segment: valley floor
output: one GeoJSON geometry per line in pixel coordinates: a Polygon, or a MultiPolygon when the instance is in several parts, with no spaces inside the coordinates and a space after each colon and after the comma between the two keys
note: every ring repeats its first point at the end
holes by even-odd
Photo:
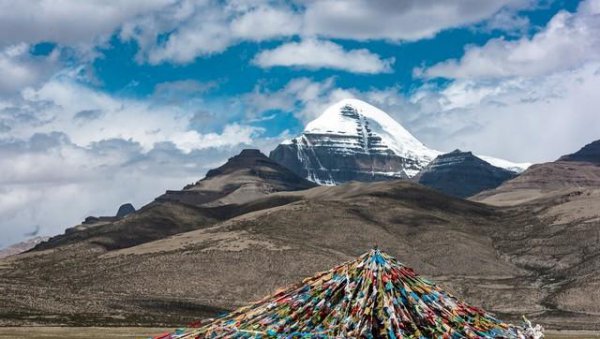
{"type": "Polygon", "coordinates": [[[13,339],[20,338],[43,339],[69,339],[82,338],[97,339],[104,338],[108,339],[123,338],[146,338],[163,333],[172,331],[174,329],[156,328],[128,327],[0,327],[0,339],[13,339]]]}
{"type": "MultiPolygon", "coordinates": [[[[124,338],[146,338],[150,336],[172,331],[175,329],[169,328],[153,328],[131,327],[0,327],[0,339],[14,339],[19,338],[42,339],[65,339],[86,338],[90,339],[99,338],[107,339],[124,338]]],[[[600,332],[596,331],[546,331],[546,339],[587,339],[600,338],[600,332]]]]}

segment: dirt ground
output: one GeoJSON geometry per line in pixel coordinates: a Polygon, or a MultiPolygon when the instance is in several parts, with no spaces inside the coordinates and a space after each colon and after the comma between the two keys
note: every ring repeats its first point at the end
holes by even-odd
{"type": "MultiPolygon", "coordinates": [[[[83,338],[90,339],[101,338],[105,339],[124,338],[146,338],[163,333],[175,330],[171,328],[152,328],[130,327],[30,327],[0,327],[0,339],[15,339],[19,338],[42,339],[70,339],[83,338]]],[[[600,332],[584,331],[547,331],[546,335],[546,339],[587,339],[600,338],[600,332]]]]}
{"type": "Polygon", "coordinates": [[[73,339],[80,338],[93,339],[140,338],[146,338],[173,331],[175,329],[155,328],[127,327],[0,327],[0,339],[15,339],[19,338],[38,339],[73,339]]]}

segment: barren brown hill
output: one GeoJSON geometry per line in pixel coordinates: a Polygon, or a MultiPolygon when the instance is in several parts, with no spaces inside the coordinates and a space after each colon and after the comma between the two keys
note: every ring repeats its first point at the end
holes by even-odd
{"type": "Polygon", "coordinates": [[[511,319],[525,314],[550,327],[593,329],[600,323],[598,300],[589,296],[597,281],[595,274],[599,269],[597,233],[598,224],[573,222],[548,225],[530,211],[517,208],[499,208],[446,196],[413,183],[395,181],[378,183],[351,183],[335,187],[318,187],[303,191],[275,193],[238,206],[245,213],[214,225],[131,247],[112,251],[90,242],[78,242],[14,257],[0,265],[0,318],[3,324],[46,323],[85,324],[181,324],[247,303],[340,262],[350,259],[377,245],[472,304],[479,305],[511,319]]]}
{"type": "Polygon", "coordinates": [[[515,205],[533,202],[537,200],[545,200],[557,196],[567,195],[573,192],[596,188],[600,188],[600,165],[583,162],[558,161],[554,162],[533,165],[517,177],[504,183],[495,189],[482,192],[471,198],[472,200],[500,206],[507,205],[515,205]]]}
{"type": "Polygon", "coordinates": [[[228,219],[246,211],[237,207],[242,203],[250,201],[274,192],[299,190],[315,187],[315,184],[298,176],[270,159],[258,150],[246,149],[238,155],[231,158],[223,166],[209,171],[205,178],[180,190],[168,191],[149,204],[119,220],[112,222],[102,222],[89,225],[78,225],[67,230],[65,234],[56,236],[36,246],[33,250],[45,250],[68,244],[87,242],[99,245],[107,249],[124,248],[183,232],[212,225],[217,222],[228,219]]]}
{"type": "Polygon", "coordinates": [[[557,161],[533,165],[517,177],[504,183],[497,188],[479,193],[470,199],[495,205],[515,205],[532,203],[538,201],[542,203],[558,199],[565,196],[569,197],[578,196],[586,197],[589,190],[600,188],[600,139],[585,146],[574,153],[560,157],[557,161]]]}
{"type": "Polygon", "coordinates": [[[573,154],[564,156],[554,162],[534,165],[516,178],[506,182],[497,188],[474,196],[472,200],[499,206],[511,206],[510,210],[520,210],[524,213],[535,214],[543,227],[534,232],[524,234],[527,238],[520,241],[536,244],[534,248],[527,247],[522,250],[531,258],[539,257],[540,263],[545,262],[549,270],[561,272],[551,283],[556,286],[556,291],[544,301],[545,305],[572,314],[580,314],[584,312],[598,313],[600,301],[600,141],[594,141],[573,154]]]}

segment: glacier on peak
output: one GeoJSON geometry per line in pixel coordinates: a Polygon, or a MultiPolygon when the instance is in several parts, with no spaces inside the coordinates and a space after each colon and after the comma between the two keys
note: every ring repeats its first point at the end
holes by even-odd
{"type": "MultiPolygon", "coordinates": [[[[429,161],[433,160],[440,152],[428,148],[389,115],[383,111],[363,101],[356,99],[344,99],[326,109],[322,115],[307,124],[303,134],[339,135],[356,137],[363,141],[363,145],[368,146],[366,138],[370,135],[380,138],[379,147],[386,147],[394,152],[398,156],[429,161]]],[[[368,152],[370,148],[366,147],[364,151],[368,152]]]]}

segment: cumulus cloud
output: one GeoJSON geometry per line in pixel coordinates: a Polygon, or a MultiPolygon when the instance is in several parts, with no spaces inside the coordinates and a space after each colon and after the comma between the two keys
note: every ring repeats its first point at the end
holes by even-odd
{"type": "Polygon", "coordinates": [[[150,149],[158,142],[168,141],[187,152],[197,149],[248,143],[262,131],[258,128],[236,123],[229,124],[223,122],[222,131],[202,133],[190,128],[190,121],[194,114],[182,106],[156,104],[150,101],[117,98],[90,88],[72,80],[70,76],[59,76],[44,84],[39,88],[28,88],[22,91],[21,99],[3,102],[4,108],[0,110],[0,122],[8,128],[12,137],[24,139],[36,133],[50,133],[54,131],[60,131],[68,135],[75,144],[85,146],[102,139],[119,138],[137,142],[146,150],[150,149]]]}
{"type": "Polygon", "coordinates": [[[374,1],[364,0],[325,0],[312,2],[307,5],[305,16],[305,29],[306,33],[328,37],[364,40],[375,39],[382,39],[398,41],[407,40],[415,40],[432,37],[437,33],[448,28],[464,26],[475,23],[490,17],[501,9],[507,6],[523,6],[529,4],[529,1],[517,0],[483,1],[477,0],[450,0],[446,1],[424,0],[397,1],[393,0],[374,1]]]}
{"type": "Polygon", "coordinates": [[[252,92],[245,95],[241,98],[248,114],[253,116],[265,111],[276,110],[292,112],[298,120],[305,123],[315,118],[322,113],[325,108],[336,101],[353,95],[350,91],[337,88],[333,77],[320,82],[309,78],[303,77],[291,80],[281,89],[274,91],[269,91],[261,87],[260,85],[256,86],[252,92]]]}
{"type": "Polygon", "coordinates": [[[156,11],[147,15],[141,16],[124,24],[121,29],[120,36],[123,40],[134,40],[141,46],[137,61],[157,64],[165,62],[180,63],[188,63],[200,56],[205,56],[222,52],[231,46],[244,40],[259,41],[298,34],[301,24],[301,17],[287,6],[263,3],[259,1],[253,4],[230,1],[223,4],[215,1],[178,1],[160,11],[156,11]]]}
{"type": "Polygon", "coordinates": [[[561,11],[552,18],[545,28],[530,38],[526,37],[517,40],[493,39],[480,47],[469,46],[460,60],[450,60],[439,63],[423,70],[416,70],[416,74],[431,78],[438,77],[461,79],[488,79],[521,76],[539,76],[553,72],[576,68],[586,63],[600,60],[600,1],[590,0],[582,3],[576,13],[561,11]]]}
{"type": "Polygon", "coordinates": [[[480,24],[476,28],[487,32],[496,31],[501,31],[506,34],[513,35],[524,35],[530,27],[531,23],[528,17],[519,14],[513,10],[509,9],[505,9],[498,12],[489,19],[480,24]]]}
{"type": "Polygon", "coordinates": [[[132,202],[136,207],[144,205],[168,189],[178,189],[201,178],[207,170],[218,166],[245,147],[271,148],[270,140],[266,139],[250,145],[242,144],[224,147],[210,147],[186,153],[170,142],[157,143],[151,150],[145,152],[140,144],[130,140],[118,139],[108,139],[95,142],[86,147],[75,144],[63,133],[34,134],[26,139],[0,139],[0,200],[0,247],[22,240],[25,232],[31,231],[32,225],[40,225],[39,235],[54,235],[60,233],[66,228],[77,224],[90,215],[114,215],[120,203],[132,202]]]}
{"type": "MultiPolygon", "coordinates": [[[[523,8],[531,4],[532,0],[516,0],[480,1],[476,0],[424,1],[411,0],[401,2],[390,0],[381,1],[353,0],[327,0],[323,1],[272,2],[268,1],[247,2],[243,1],[229,1],[222,3],[211,1],[178,1],[150,14],[141,15],[123,25],[120,35],[123,40],[136,40],[140,46],[138,61],[156,64],[165,62],[188,63],[199,57],[222,52],[231,46],[242,41],[260,41],[296,37],[309,38],[302,46],[296,46],[292,43],[282,46],[286,50],[303,47],[302,51],[319,48],[326,55],[337,55],[341,52],[328,43],[309,39],[331,38],[359,40],[371,40],[410,41],[433,37],[442,30],[474,24],[492,17],[500,11],[510,9],[523,8]]],[[[507,17],[498,17],[496,28],[501,28],[501,24],[506,23],[507,17]]],[[[318,67],[314,63],[302,66],[318,67]]]]}
{"type": "Polygon", "coordinates": [[[263,51],[256,56],[253,62],[261,67],[267,68],[277,66],[297,67],[310,69],[325,68],[341,70],[357,73],[367,73],[371,74],[391,72],[394,59],[383,59],[378,55],[370,52],[366,49],[362,49],[346,50],[341,46],[332,42],[312,39],[306,39],[300,42],[292,42],[284,44],[274,49],[263,51]]]}
{"type": "Polygon", "coordinates": [[[486,82],[471,80],[458,80],[441,91],[425,88],[411,96],[411,103],[417,106],[419,116],[412,123],[418,135],[434,144],[439,144],[443,141],[461,148],[473,150],[481,154],[488,154],[516,161],[541,162],[554,160],[561,155],[573,152],[599,137],[600,116],[595,108],[600,104],[600,98],[593,94],[600,85],[600,63],[593,63],[572,70],[560,71],[548,75],[526,78],[505,79],[500,81],[486,82]]]}
{"type": "Polygon", "coordinates": [[[464,0],[432,1],[414,0],[399,2],[391,0],[379,1],[353,0],[295,1],[182,0],[80,1],[69,0],[57,3],[49,0],[5,1],[0,3],[0,47],[24,42],[32,44],[49,40],[62,45],[91,49],[96,45],[104,43],[116,32],[125,41],[135,40],[139,46],[138,61],[156,64],[165,62],[178,63],[188,63],[199,57],[220,53],[241,41],[261,41],[273,39],[296,37],[338,38],[360,40],[378,39],[396,41],[415,40],[431,37],[443,30],[473,24],[491,17],[501,10],[508,8],[521,8],[529,4],[532,0],[506,0],[490,1],[464,0]]]}
{"type": "Polygon", "coordinates": [[[255,40],[259,41],[281,36],[292,36],[298,33],[301,28],[301,16],[289,9],[273,8],[265,6],[260,7],[254,8],[231,21],[231,31],[233,35],[240,39],[255,40]]]}
{"type": "Polygon", "coordinates": [[[0,45],[8,45],[22,43],[33,43],[49,41],[67,45],[90,44],[108,36],[121,25],[128,20],[140,15],[148,14],[176,1],[174,0],[139,0],[117,1],[90,0],[84,1],[68,1],[35,0],[31,1],[0,1],[0,45]]]}
{"type": "Polygon", "coordinates": [[[36,85],[48,79],[52,74],[58,70],[58,61],[59,53],[56,49],[46,56],[32,56],[30,53],[30,45],[22,42],[17,44],[8,46],[0,50],[0,96],[11,95],[17,93],[26,86],[36,85]]]}
{"type": "MultiPolygon", "coordinates": [[[[242,148],[253,147],[269,151],[278,139],[262,137],[263,129],[240,123],[223,123],[213,129],[201,131],[195,127],[198,113],[177,105],[170,105],[150,100],[138,100],[115,97],[78,83],[66,73],[53,78],[39,88],[26,88],[19,97],[0,100],[0,123],[7,129],[0,131],[0,236],[0,247],[22,239],[24,233],[34,225],[40,225],[40,235],[52,235],[62,232],[65,228],[76,224],[89,215],[113,215],[120,204],[130,202],[137,206],[144,205],[167,189],[176,189],[201,178],[208,169],[217,167],[242,148]]],[[[200,90],[197,83],[187,82],[173,85],[200,90]]]]}

